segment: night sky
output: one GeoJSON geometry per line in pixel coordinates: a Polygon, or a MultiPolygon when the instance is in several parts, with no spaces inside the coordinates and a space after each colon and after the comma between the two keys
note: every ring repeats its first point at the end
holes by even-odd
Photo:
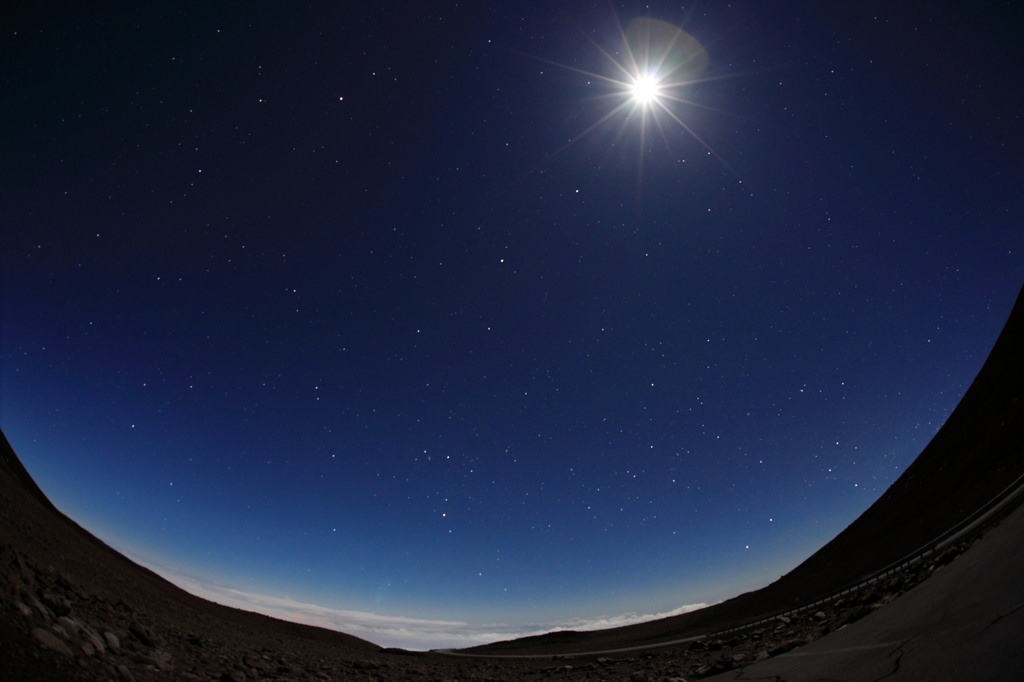
{"type": "Polygon", "coordinates": [[[595,627],[717,601],[776,580],[849,524],[909,465],[953,409],[991,349],[1024,279],[1024,58],[1020,9],[1003,3],[862,3],[826,10],[823,3],[385,2],[373,3],[82,3],[4,10],[0,51],[1,426],[31,474],[60,509],[114,547],[205,596],[350,631],[377,643],[418,648],[468,644],[556,627],[595,627]],[[641,104],[627,85],[645,62],[636,27],[650,27],[650,71],[675,35],[656,100],[641,104]]]}

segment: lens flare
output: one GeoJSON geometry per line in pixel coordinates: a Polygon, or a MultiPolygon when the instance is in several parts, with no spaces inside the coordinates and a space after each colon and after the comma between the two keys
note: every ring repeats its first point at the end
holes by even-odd
{"type": "Polygon", "coordinates": [[[550,64],[586,75],[607,87],[606,93],[595,98],[599,102],[608,102],[607,107],[599,118],[550,156],[555,156],[600,127],[621,120],[611,146],[620,147],[626,133],[634,129],[638,138],[640,153],[640,172],[642,177],[645,151],[653,127],[657,128],[663,140],[669,145],[668,129],[677,125],[727,167],[733,169],[697,134],[687,117],[697,109],[711,109],[693,98],[694,86],[717,78],[704,75],[710,61],[707,52],[698,40],[681,28],[664,21],[647,17],[632,19],[620,33],[621,43],[608,50],[587,35],[589,40],[607,60],[608,72],[600,73],[545,60],[550,64]]]}

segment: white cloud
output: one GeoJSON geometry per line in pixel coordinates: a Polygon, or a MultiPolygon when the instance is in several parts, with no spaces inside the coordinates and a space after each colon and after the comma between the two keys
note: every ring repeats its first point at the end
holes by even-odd
{"type": "Polygon", "coordinates": [[[337,630],[369,641],[381,646],[418,650],[445,648],[462,648],[564,630],[588,631],[624,626],[674,616],[701,608],[707,604],[685,605],[670,611],[654,614],[631,613],[585,619],[579,618],[559,622],[516,625],[500,624],[474,624],[458,621],[419,619],[329,608],[285,598],[255,594],[198,581],[165,568],[149,565],[151,569],[190,593],[217,603],[285,620],[337,630]]]}

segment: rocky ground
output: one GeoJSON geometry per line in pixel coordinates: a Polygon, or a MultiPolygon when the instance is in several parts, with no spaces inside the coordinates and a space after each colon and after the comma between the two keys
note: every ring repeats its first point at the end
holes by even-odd
{"type": "Polygon", "coordinates": [[[569,657],[557,656],[534,659],[469,658],[381,649],[363,643],[363,647],[259,631],[259,622],[239,623],[229,627],[211,622],[217,618],[181,606],[175,609],[146,607],[131,592],[119,597],[85,587],[51,566],[40,566],[8,544],[0,545],[0,617],[5,627],[3,656],[17,658],[40,671],[51,671],[38,679],[135,681],[192,680],[235,682],[247,680],[301,680],[311,682],[337,680],[449,682],[454,680],[483,682],[529,679],[671,681],[702,678],[782,654],[841,628],[889,602],[922,581],[966,549],[976,537],[958,544],[880,583],[815,609],[725,636],[704,638],[683,645],[616,656],[569,657]]]}

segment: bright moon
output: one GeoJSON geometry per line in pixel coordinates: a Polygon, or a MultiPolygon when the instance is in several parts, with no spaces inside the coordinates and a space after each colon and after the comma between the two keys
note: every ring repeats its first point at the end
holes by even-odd
{"type": "Polygon", "coordinates": [[[607,75],[553,62],[546,63],[583,74],[604,84],[608,92],[595,96],[595,100],[608,102],[608,107],[600,117],[555,152],[559,153],[598,128],[616,118],[621,122],[615,135],[616,145],[628,125],[634,128],[639,139],[641,175],[646,142],[652,133],[660,134],[665,143],[669,144],[668,129],[677,125],[723,163],[726,163],[697,133],[687,121],[684,112],[698,108],[708,108],[693,100],[689,94],[696,84],[716,79],[703,74],[709,65],[709,57],[704,47],[686,31],[665,21],[648,17],[639,17],[632,20],[621,33],[621,42],[614,51],[603,48],[591,38],[593,44],[609,62],[611,73],[607,75]]]}
{"type": "Polygon", "coordinates": [[[634,82],[632,86],[632,93],[633,99],[642,104],[648,104],[653,102],[657,96],[658,92],[658,81],[653,77],[648,75],[641,77],[634,82]]]}

